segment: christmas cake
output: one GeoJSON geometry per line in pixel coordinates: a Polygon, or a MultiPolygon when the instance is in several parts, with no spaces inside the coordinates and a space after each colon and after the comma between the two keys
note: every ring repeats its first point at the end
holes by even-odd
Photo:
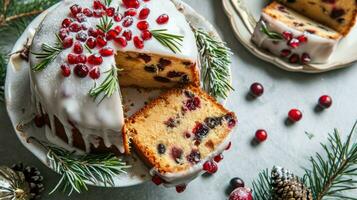
{"type": "Polygon", "coordinates": [[[59,3],[56,8],[49,12],[38,29],[33,39],[30,58],[31,68],[30,76],[33,99],[37,104],[40,115],[36,119],[48,125],[48,134],[52,137],[58,137],[68,144],[88,152],[97,151],[112,151],[123,154],[128,147],[126,136],[121,133],[124,123],[124,114],[120,87],[132,86],[150,88],[170,88],[185,84],[199,85],[199,70],[197,66],[197,48],[194,33],[183,15],[170,0],[134,0],[110,1],[88,0],[84,1],[74,0],[66,0],[59,3]]]}
{"type": "Polygon", "coordinates": [[[276,2],[273,2],[263,9],[260,21],[256,27],[251,40],[258,46],[276,55],[287,59],[291,63],[299,63],[303,64],[314,63],[323,63],[327,62],[330,56],[336,47],[341,37],[341,34],[330,28],[321,24],[317,23],[302,15],[276,2]]]}
{"type": "Polygon", "coordinates": [[[219,155],[230,145],[229,140],[229,134],[236,124],[236,118],[234,114],[228,111],[220,105],[211,97],[196,87],[189,86],[179,89],[173,89],[150,103],[138,113],[127,119],[123,131],[129,138],[139,155],[153,168],[151,171],[152,175],[156,175],[154,180],[157,184],[162,182],[171,185],[177,185],[192,179],[204,170],[210,172],[211,167],[209,167],[214,157],[219,155]]]}
{"type": "Polygon", "coordinates": [[[356,22],[357,12],[357,2],[354,0],[278,0],[287,6],[308,17],[330,27],[344,35],[347,35],[356,22]]]}

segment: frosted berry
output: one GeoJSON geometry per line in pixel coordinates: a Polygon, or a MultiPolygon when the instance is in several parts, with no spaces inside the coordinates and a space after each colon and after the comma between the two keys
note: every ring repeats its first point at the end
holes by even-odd
{"type": "Polygon", "coordinates": [[[74,54],[71,53],[67,55],[67,60],[69,64],[76,64],[77,62],[77,58],[76,60],[77,56],[74,54]]]}
{"type": "Polygon", "coordinates": [[[113,30],[109,30],[106,35],[106,40],[112,40],[117,37],[119,33],[115,30],[111,29],[113,30]]]}
{"type": "Polygon", "coordinates": [[[300,41],[298,39],[294,38],[290,40],[289,39],[288,45],[293,48],[296,48],[300,46],[300,41]]]}
{"type": "Polygon", "coordinates": [[[140,11],[139,15],[139,19],[144,20],[142,19],[147,19],[147,18],[150,13],[150,9],[148,8],[144,8],[140,11]]]}
{"type": "Polygon", "coordinates": [[[102,48],[99,52],[101,56],[106,57],[110,56],[114,54],[114,50],[113,49],[109,47],[104,47],[106,48],[102,48]]]}
{"type": "Polygon", "coordinates": [[[93,16],[97,18],[100,18],[102,17],[107,13],[103,10],[94,10],[93,12],[93,16]]]}
{"type": "Polygon", "coordinates": [[[297,122],[301,120],[303,115],[302,116],[302,112],[300,110],[296,109],[291,109],[288,114],[288,118],[293,122],[297,122]]]}
{"type": "Polygon", "coordinates": [[[77,16],[75,15],[79,13],[82,12],[82,9],[79,5],[75,4],[76,5],[72,5],[70,8],[71,13],[73,16],[77,16]]]}
{"type": "Polygon", "coordinates": [[[136,13],[136,9],[131,9],[133,8],[129,9],[124,12],[124,16],[126,17],[127,16],[136,16],[137,12],[136,13]]]}
{"type": "Polygon", "coordinates": [[[285,30],[282,34],[285,40],[289,41],[293,38],[293,34],[290,32],[286,31],[285,30]]]}
{"type": "Polygon", "coordinates": [[[113,21],[120,22],[122,18],[122,14],[118,13],[116,13],[113,18],[115,20],[113,21]]]}
{"type": "Polygon", "coordinates": [[[140,30],[147,30],[149,27],[149,25],[147,21],[141,21],[137,23],[137,28],[140,30]]]}
{"type": "Polygon", "coordinates": [[[76,63],[81,63],[85,64],[87,60],[87,57],[85,55],[81,54],[82,55],[78,55],[76,58],[76,63]]]}
{"type": "Polygon", "coordinates": [[[236,177],[235,177],[231,179],[230,182],[230,186],[235,189],[240,187],[244,187],[245,185],[244,181],[240,178],[236,177]]]}
{"type": "Polygon", "coordinates": [[[292,54],[289,58],[289,62],[293,64],[294,64],[298,63],[300,58],[298,54],[292,54]]]}
{"type": "Polygon", "coordinates": [[[132,34],[131,30],[125,30],[123,33],[123,35],[127,41],[130,41],[132,38],[132,34]]]}
{"type": "Polygon", "coordinates": [[[88,36],[84,31],[81,31],[76,34],[76,39],[82,42],[85,42],[87,40],[88,36]]]}
{"type": "Polygon", "coordinates": [[[61,70],[63,77],[69,77],[71,73],[71,71],[70,67],[69,67],[66,65],[61,65],[61,70]]]}
{"type": "Polygon", "coordinates": [[[253,96],[257,97],[262,96],[264,92],[264,88],[262,84],[255,82],[257,83],[253,83],[250,88],[250,92],[253,96]]]}
{"type": "Polygon", "coordinates": [[[88,57],[88,63],[94,65],[99,65],[103,63],[103,58],[98,54],[94,54],[88,57]]]}
{"type": "Polygon", "coordinates": [[[72,22],[70,19],[66,18],[65,18],[62,23],[62,27],[65,28],[69,27],[72,22]]]}
{"type": "Polygon", "coordinates": [[[255,137],[258,142],[264,142],[268,137],[268,135],[266,131],[262,129],[258,130],[257,130],[255,134],[255,137]]]}
{"type": "Polygon", "coordinates": [[[84,64],[79,64],[75,66],[74,70],[74,74],[80,78],[83,78],[87,76],[89,72],[88,67],[84,64]]]}
{"type": "Polygon", "coordinates": [[[61,40],[65,40],[63,39],[67,37],[69,32],[68,31],[66,28],[62,28],[61,30],[60,28],[59,34],[59,38],[60,36],[61,40]]]}
{"type": "Polygon", "coordinates": [[[79,43],[81,42],[75,42],[73,49],[73,52],[77,54],[79,54],[83,53],[83,48],[81,44],[79,43]]]}
{"type": "Polygon", "coordinates": [[[128,27],[132,25],[133,23],[133,18],[129,16],[125,18],[122,24],[124,27],[128,27]]]}
{"type": "Polygon", "coordinates": [[[156,175],[152,177],[152,182],[156,184],[157,185],[161,185],[163,182],[164,184],[164,182],[161,177],[160,177],[156,175]]]}
{"type": "Polygon", "coordinates": [[[99,47],[103,47],[107,45],[107,43],[106,39],[101,36],[98,36],[97,39],[97,44],[99,47]]]}
{"type": "Polygon", "coordinates": [[[78,13],[77,15],[76,13],[75,19],[76,17],[77,21],[82,23],[87,21],[87,17],[82,13],[78,13]]]}
{"type": "Polygon", "coordinates": [[[229,200],[253,200],[252,192],[251,189],[243,187],[239,187],[237,188],[233,191],[231,193],[229,197],[229,200]]]}
{"type": "Polygon", "coordinates": [[[283,49],[283,51],[282,49],[280,53],[281,57],[287,57],[291,54],[291,50],[287,49],[283,49]]]}
{"type": "Polygon", "coordinates": [[[118,32],[118,34],[120,34],[122,30],[123,29],[119,26],[115,26],[114,29],[114,30],[118,32]]]}
{"type": "Polygon", "coordinates": [[[107,15],[107,16],[112,17],[113,17],[115,13],[115,9],[116,8],[110,7],[105,10],[107,15]]]}
{"type": "Polygon", "coordinates": [[[164,15],[160,15],[156,20],[157,23],[160,24],[166,24],[169,20],[169,16],[166,14],[162,14],[164,15]]]}
{"type": "Polygon", "coordinates": [[[89,40],[86,41],[86,45],[91,49],[95,48],[97,44],[95,38],[91,37],[87,39],[89,40]]]}
{"type": "Polygon", "coordinates": [[[327,95],[324,95],[320,97],[318,101],[318,105],[322,107],[323,108],[327,109],[327,108],[331,107],[332,103],[332,99],[331,97],[327,95]]]}
{"type": "Polygon", "coordinates": [[[62,42],[63,49],[64,48],[68,48],[72,47],[73,43],[73,38],[69,37],[66,37],[62,42]]]}
{"type": "Polygon", "coordinates": [[[304,43],[308,42],[308,38],[304,35],[301,35],[296,38],[298,39],[300,43],[304,43]]]}
{"type": "Polygon", "coordinates": [[[141,49],[144,47],[144,44],[142,40],[137,36],[135,36],[134,39],[134,44],[136,48],[141,49]]]}
{"type": "Polygon", "coordinates": [[[187,186],[185,185],[187,184],[181,184],[183,185],[179,185],[174,188],[176,188],[176,192],[179,193],[180,193],[184,192],[187,186]]]}
{"type": "Polygon", "coordinates": [[[97,66],[95,67],[94,67],[90,70],[89,75],[93,80],[94,78],[94,80],[99,78],[100,76],[100,71],[98,66],[97,66]]]}
{"type": "Polygon", "coordinates": [[[224,159],[224,158],[223,154],[220,154],[216,156],[215,155],[214,160],[217,164],[218,163],[224,159]]]}
{"type": "Polygon", "coordinates": [[[211,161],[208,161],[204,163],[203,166],[203,170],[210,174],[213,174],[217,172],[218,168],[217,164],[215,162],[211,161]]]}
{"type": "Polygon", "coordinates": [[[93,12],[88,8],[84,8],[83,10],[83,14],[88,17],[92,17],[93,16],[93,12]]]}
{"type": "Polygon", "coordinates": [[[93,3],[93,8],[96,9],[105,9],[105,7],[101,2],[100,0],[95,0],[93,3]]]}
{"type": "Polygon", "coordinates": [[[301,63],[303,64],[307,64],[311,62],[311,58],[309,54],[307,53],[303,53],[301,57],[301,63]]]}
{"type": "Polygon", "coordinates": [[[81,25],[77,22],[73,22],[69,27],[69,31],[74,32],[79,32],[81,29],[81,25]]]}
{"type": "Polygon", "coordinates": [[[137,8],[135,9],[139,8],[140,4],[138,0],[123,0],[123,4],[128,8],[137,8]]]}
{"type": "Polygon", "coordinates": [[[115,41],[117,44],[118,44],[122,47],[126,47],[127,46],[127,42],[125,38],[126,37],[118,37],[120,38],[116,38],[115,41]]]}
{"type": "Polygon", "coordinates": [[[98,35],[98,34],[97,30],[93,28],[89,28],[88,31],[88,35],[93,37],[97,37],[98,35]]]}

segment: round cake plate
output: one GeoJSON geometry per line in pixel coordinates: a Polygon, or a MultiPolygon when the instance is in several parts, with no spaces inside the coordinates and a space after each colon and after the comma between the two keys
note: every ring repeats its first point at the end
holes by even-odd
{"type": "MultiPolygon", "coordinates": [[[[27,142],[27,138],[32,136],[44,141],[48,141],[56,144],[69,150],[75,150],[66,144],[50,136],[46,136],[46,127],[41,129],[37,128],[32,122],[34,106],[31,100],[29,69],[29,63],[23,60],[18,54],[14,54],[10,58],[7,68],[7,73],[5,87],[5,101],[8,113],[16,133],[21,143],[39,159],[42,163],[51,168],[47,161],[46,150],[36,144],[27,142]]],[[[114,178],[114,184],[110,187],[125,187],[140,184],[150,179],[149,170],[137,156],[123,157],[132,167],[128,169],[126,174],[121,174],[114,178]]],[[[129,88],[123,88],[122,92],[124,104],[124,108],[128,117],[144,106],[146,102],[158,96],[163,91],[157,90],[149,90],[129,88]]],[[[208,32],[217,39],[221,40],[215,28],[205,19],[189,6],[180,0],[171,0],[176,6],[186,17],[193,28],[200,28],[208,32]]],[[[28,38],[32,38],[36,29],[48,12],[54,9],[56,5],[45,11],[33,20],[15,44],[13,48],[12,52],[17,52],[23,49],[25,44],[27,44],[28,38]]],[[[99,186],[103,186],[101,183],[95,184],[88,182],[89,185],[99,186]]],[[[224,100],[220,100],[220,103],[224,103],[224,100]]]]}
{"type": "Polygon", "coordinates": [[[343,38],[327,63],[323,64],[297,65],[291,64],[275,56],[270,53],[255,46],[251,41],[251,37],[258,19],[260,19],[261,11],[270,1],[256,1],[234,0],[222,0],[224,8],[233,28],[235,34],[240,43],[252,53],[259,58],[275,65],[285,70],[295,72],[315,73],[319,73],[337,69],[350,66],[357,61],[357,55],[355,50],[353,50],[357,45],[357,26],[354,27],[347,37],[343,38]]]}

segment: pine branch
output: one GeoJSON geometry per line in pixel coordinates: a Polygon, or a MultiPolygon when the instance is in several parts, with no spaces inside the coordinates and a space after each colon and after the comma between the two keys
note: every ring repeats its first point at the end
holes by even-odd
{"type": "Polygon", "coordinates": [[[105,4],[107,8],[108,7],[111,5],[112,1],[113,0],[105,0],[105,4]]]}
{"type": "Polygon", "coordinates": [[[261,200],[271,200],[272,194],[272,189],[269,170],[267,169],[265,170],[259,174],[259,176],[258,180],[254,181],[252,185],[253,185],[253,191],[254,199],[261,200]]]}
{"type": "Polygon", "coordinates": [[[168,48],[174,53],[181,52],[180,47],[182,46],[182,42],[184,37],[180,35],[176,35],[168,33],[167,30],[168,29],[159,29],[155,30],[152,30],[151,33],[153,37],[157,40],[164,46],[168,48]]]}
{"type": "Polygon", "coordinates": [[[50,63],[54,61],[57,57],[63,50],[62,42],[58,35],[57,34],[57,39],[58,41],[52,46],[48,44],[44,43],[42,45],[42,52],[30,52],[35,55],[37,59],[41,59],[43,60],[31,69],[34,71],[40,71],[46,68],[50,63]]]}
{"type": "Polygon", "coordinates": [[[113,24],[114,24],[112,19],[109,20],[108,16],[105,16],[101,18],[100,21],[100,22],[97,26],[97,28],[101,30],[105,33],[106,33],[112,28],[113,24]]]}
{"type": "Polygon", "coordinates": [[[231,50],[225,46],[225,43],[216,40],[207,33],[202,30],[196,30],[195,32],[197,44],[201,58],[201,62],[202,74],[204,85],[204,89],[210,93],[213,96],[217,98],[226,98],[231,90],[234,90],[230,83],[230,77],[229,66],[231,62],[230,57],[232,54],[231,50]]]}
{"type": "Polygon", "coordinates": [[[260,31],[267,35],[270,39],[277,40],[282,40],[283,38],[283,36],[279,33],[274,31],[270,31],[267,27],[266,23],[263,21],[259,22],[261,23],[261,27],[260,31]]]}
{"type": "Polygon", "coordinates": [[[106,78],[98,87],[94,87],[94,88],[90,90],[89,95],[95,99],[97,99],[100,94],[103,94],[103,96],[100,102],[105,99],[103,98],[109,97],[113,95],[115,91],[117,91],[119,87],[118,80],[118,74],[117,76],[118,69],[114,66],[113,65],[112,69],[107,72],[108,74],[106,78]]]}
{"type": "Polygon", "coordinates": [[[58,183],[50,193],[51,194],[61,188],[63,192],[67,191],[70,196],[74,191],[80,193],[84,190],[88,190],[86,183],[90,182],[94,184],[103,183],[105,186],[110,185],[114,185],[114,177],[122,173],[126,173],[125,170],[131,167],[111,153],[107,154],[83,155],[76,155],[75,152],[70,152],[64,149],[42,141],[37,140],[36,138],[30,137],[29,141],[33,140],[39,144],[47,150],[47,158],[52,169],[53,169],[62,176],[58,183]]]}

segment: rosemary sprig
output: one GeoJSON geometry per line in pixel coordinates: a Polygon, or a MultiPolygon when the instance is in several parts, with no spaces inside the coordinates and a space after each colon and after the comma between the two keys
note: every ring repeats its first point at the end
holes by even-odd
{"type": "Polygon", "coordinates": [[[165,29],[158,29],[156,30],[152,30],[151,32],[153,37],[157,40],[164,46],[168,48],[174,53],[181,52],[180,47],[182,46],[182,42],[184,37],[180,35],[177,35],[171,34],[167,32],[169,30],[165,29]]]}
{"type": "Polygon", "coordinates": [[[261,27],[260,31],[267,35],[270,39],[277,40],[282,40],[283,38],[283,36],[279,33],[274,31],[270,31],[267,27],[266,23],[263,21],[259,22],[261,23],[261,27]]]}
{"type": "Polygon", "coordinates": [[[126,172],[125,170],[131,167],[111,153],[106,154],[84,155],[76,155],[75,152],[70,152],[64,149],[48,143],[38,140],[30,136],[29,141],[33,140],[39,144],[47,150],[47,158],[51,167],[58,173],[61,175],[61,179],[50,193],[51,194],[61,188],[63,192],[68,192],[68,195],[71,195],[74,191],[80,193],[84,190],[88,190],[86,183],[90,182],[94,184],[103,183],[105,186],[110,185],[114,185],[113,177],[126,172]]]}
{"type": "Polygon", "coordinates": [[[111,5],[112,1],[113,0],[105,0],[105,4],[107,8],[108,7],[111,5]]]}
{"type": "Polygon", "coordinates": [[[101,18],[100,21],[100,22],[97,26],[97,28],[101,30],[105,33],[109,31],[112,27],[114,23],[113,24],[113,20],[108,18],[108,16],[105,16],[101,18]]]}
{"type": "Polygon", "coordinates": [[[230,57],[232,54],[231,50],[222,42],[218,41],[211,36],[206,32],[198,28],[195,32],[197,44],[201,60],[202,75],[202,79],[204,83],[204,89],[212,96],[216,98],[226,98],[231,90],[234,90],[230,83],[230,79],[229,66],[231,62],[230,57]]]}
{"type": "Polygon", "coordinates": [[[115,91],[117,91],[119,87],[118,80],[118,73],[117,75],[118,70],[114,65],[111,70],[107,71],[108,74],[105,80],[98,86],[90,90],[89,95],[95,99],[97,99],[100,94],[103,94],[103,96],[101,100],[100,99],[100,103],[104,98],[109,97],[113,95],[115,91]]]}
{"type": "Polygon", "coordinates": [[[35,55],[37,59],[42,59],[42,61],[33,67],[32,68],[33,71],[40,71],[46,68],[51,62],[55,60],[58,55],[63,51],[63,48],[61,40],[58,35],[56,35],[58,41],[52,46],[46,43],[43,43],[41,47],[42,48],[42,52],[30,52],[35,55]]]}

